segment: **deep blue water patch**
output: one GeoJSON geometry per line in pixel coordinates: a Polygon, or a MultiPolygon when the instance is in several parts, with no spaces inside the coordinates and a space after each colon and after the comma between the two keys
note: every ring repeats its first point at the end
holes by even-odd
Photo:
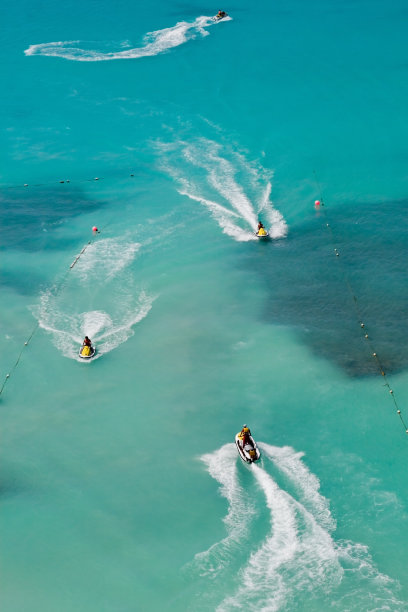
{"type": "Polygon", "coordinates": [[[45,274],[40,271],[37,273],[30,272],[29,274],[17,274],[9,269],[3,269],[1,272],[1,286],[10,288],[18,294],[27,296],[37,294],[40,287],[47,287],[47,280],[45,274]]]}
{"type": "Polygon", "coordinates": [[[264,316],[268,322],[292,326],[315,354],[331,360],[353,377],[379,374],[378,361],[371,355],[373,346],[386,373],[401,371],[408,366],[408,354],[406,349],[408,342],[407,224],[408,200],[366,204],[347,203],[332,209],[328,207],[298,227],[291,228],[287,240],[258,245],[257,251],[250,254],[248,264],[260,271],[269,291],[264,316]],[[370,343],[364,337],[364,331],[369,334],[370,343]],[[363,321],[365,329],[360,328],[363,321]]]}
{"type": "MultiPolygon", "coordinates": [[[[10,248],[33,252],[45,249],[61,249],[60,243],[53,230],[66,219],[72,218],[84,213],[89,213],[101,208],[104,204],[89,199],[80,188],[70,185],[63,185],[54,187],[29,187],[22,189],[11,189],[0,191],[0,225],[2,229],[0,246],[2,250],[10,248]]],[[[69,236],[64,242],[64,249],[69,243],[69,236]]],[[[76,244],[76,240],[72,238],[72,244],[76,244]]]]}

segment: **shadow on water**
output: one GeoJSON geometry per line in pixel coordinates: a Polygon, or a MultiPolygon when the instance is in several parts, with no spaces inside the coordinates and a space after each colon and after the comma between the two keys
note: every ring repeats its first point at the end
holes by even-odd
{"type": "Polygon", "coordinates": [[[386,373],[401,371],[408,366],[408,303],[407,260],[408,229],[407,224],[408,200],[377,204],[347,204],[336,209],[326,208],[300,226],[291,228],[287,239],[260,245],[256,254],[252,252],[247,264],[260,270],[269,290],[264,315],[268,322],[293,327],[305,343],[318,355],[334,362],[349,375],[355,377],[378,374],[378,364],[371,354],[370,343],[365,340],[360,325],[360,315],[386,373]],[[330,223],[334,238],[334,242],[325,222],[330,223]],[[339,250],[340,257],[335,257],[334,246],[339,250]],[[358,313],[352,296],[356,298],[358,313]]]}
{"type": "MultiPolygon", "coordinates": [[[[3,190],[0,194],[0,224],[3,229],[0,249],[15,249],[32,252],[45,248],[50,249],[60,249],[60,243],[56,236],[49,232],[65,220],[85,213],[89,213],[101,208],[101,203],[89,199],[82,190],[72,185],[65,186],[61,188],[31,188],[3,190]]],[[[64,241],[64,249],[68,243],[64,241]]]]}
{"type": "Polygon", "coordinates": [[[0,478],[0,499],[3,503],[12,498],[23,495],[31,495],[37,488],[36,479],[34,475],[25,473],[24,469],[15,466],[3,465],[2,468],[2,472],[0,478]]]}
{"type": "MultiPolygon", "coordinates": [[[[74,249],[78,247],[78,237],[66,231],[61,245],[61,233],[56,230],[68,219],[100,209],[105,204],[88,198],[81,189],[71,185],[65,185],[60,187],[38,187],[4,190],[0,192],[0,225],[2,229],[0,243],[0,252],[4,253],[8,250],[16,252],[31,253],[46,251],[63,251],[67,249],[74,249]]],[[[32,266],[24,267],[24,261],[31,261],[24,258],[19,258],[19,267],[4,265],[1,274],[1,284],[5,287],[9,287],[20,294],[29,295],[38,291],[38,287],[44,282],[42,266],[32,266]]]]}

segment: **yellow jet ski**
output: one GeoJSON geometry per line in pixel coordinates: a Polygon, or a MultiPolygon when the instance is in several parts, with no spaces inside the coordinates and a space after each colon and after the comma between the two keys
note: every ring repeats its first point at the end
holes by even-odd
{"type": "Polygon", "coordinates": [[[83,359],[90,359],[94,356],[96,351],[94,347],[92,346],[86,345],[82,345],[79,352],[79,357],[83,359]]]}
{"type": "Polygon", "coordinates": [[[262,227],[258,229],[255,235],[259,238],[262,239],[266,239],[270,236],[269,235],[266,229],[262,226],[262,227]]]}

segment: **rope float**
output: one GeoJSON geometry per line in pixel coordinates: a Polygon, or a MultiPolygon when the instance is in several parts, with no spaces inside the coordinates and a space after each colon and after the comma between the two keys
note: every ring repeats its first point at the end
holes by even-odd
{"type": "Polygon", "coordinates": [[[317,177],[315,170],[314,174],[318,190],[321,199],[315,201],[315,207],[322,210],[325,220],[325,226],[329,231],[334,252],[337,259],[342,268],[342,273],[346,284],[353,301],[359,323],[360,329],[363,334],[364,340],[368,343],[370,352],[375,361],[380,374],[384,381],[384,386],[387,388],[392,399],[398,416],[406,433],[408,434],[408,427],[397,401],[394,391],[391,387],[387,378],[387,375],[376,350],[367,331],[366,326],[362,318],[361,313],[356,295],[354,293],[346,271],[341,261],[340,253],[336,246],[335,236],[332,227],[328,221],[321,189],[317,177]]]}

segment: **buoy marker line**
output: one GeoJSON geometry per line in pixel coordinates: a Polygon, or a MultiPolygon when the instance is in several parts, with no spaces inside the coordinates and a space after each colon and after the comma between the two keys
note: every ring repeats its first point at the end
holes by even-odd
{"type": "Polygon", "coordinates": [[[53,181],[41,183],[23,183],[11,185],[0,185],[0,190],[7,190],[24,188],[27,189],[31,187],[48,187],[54,185],[61,184],[92,183],[92,182],[116,180],[117,181],[135,177],[135,172],[131,172],[125,176],[94,177],[90,178],[78,179],[58,179],[53,181]]]}
{"type": "Polygon", "coordinates": [[[393,390],[387,378],[387,375],[376,350],[367,331],[367,329],[362,316],[357,297],[354,292],[350,283],[347,272],[341,260],[340,253],[336,245],[336,239],[331,225],[328,221],[323,197],[318,179],[315,171],[313,171],[320,199],[315,201],[315,207],[322,211],[325,219],[325,226],[329,231],[332,244],[336,259],[341,267],[342,274],[346,285],[351,296],[359,323],[360,329],[367,344],[371,355],[374,359],[380,374],[384,381],[383,386],[387,388],[392,399],[398,416],[406,433],[408,434],[408,427],[398,403],[393,390]]]}
{"type": "Polygon", "coordinates": [[[70,269],[72,269],[78,261],[82,255],[86,250],[88,247],[92,242],[93,241],[89,241],[83,248],[77,256],[70,266],[70,269]]]}
{"type": "MultiPolygon", "coordinates": [[[[64,286],[69,274],[82,255],[84,254],[86,250],[95,240],[90,240],[81,250],[67,270],[59,282],[54,284],[50,290],[53,294],[55,298],[60,293],[64,286]]],[[[6,375],[1,387],[0,388],[0,396],[1,396],[8,381],[20,362],[22,356],[24,351],[28,346],[36,333],[40,326],[40,322],[37,322],[31,332],[31,333],[25,342],[14,364],[6,375]]],[[[102,230],[99,230],[95,225],[92,229],[94,234],[99,234],[102,230]]],[[[104,229],[112,223],[112,220],[111,220],[102,227],[104,229]]]]}
{"type": "Polygon", "coordinates": [[[23,346],[18,356],[16,361],[10,370],[10,372],[6,374],[5,378],[2,385],[0,389],[0,395],[2,394],[5,387],[11,375],[17,367],[19,363],[23,353],[26,347],[27,347],[34,336],[39,326],[39,323],[37,323],[31,333],[27,340],[25,341],[23,346]]]}

